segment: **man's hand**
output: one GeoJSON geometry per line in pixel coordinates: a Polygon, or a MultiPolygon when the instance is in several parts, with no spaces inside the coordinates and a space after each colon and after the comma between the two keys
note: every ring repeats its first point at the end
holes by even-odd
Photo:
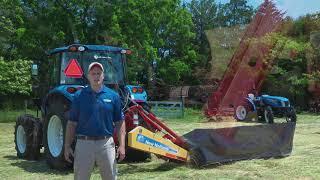
{"type": "Polygon", "coordinates": [[[119,146],[117,150],[117,157],[119,161],[122,161],[125,157],[125,138],[126,132],[124,120],[122,120],[117,122],[116,123],[116,127],[118,132],[119,146]]]}
{"type": "Polygon", "coordinates": [[[70,145],[70,143],[71,145],[75,135],[75,131],[77,124],[76,122],[68,121],[66,129],[65,143],[64,146],[65,147],[64,152],[64,156],[66,161],[72,163],[71,159],[70,158],[71,156],[74,157],[74,154],[72,149],[70,145]]]}
{"type": "Polygon", "coordinates": [[[119,146],[117,150],[117,157],[119,161],[119,162],[123,160],[125,157],[125,147],[123,146],[119,146]]]}
{"type": "Polygon", "coordinates": [[[69,145],[68,147],[66,146],[64,150],[64,156],[66,161],[70,163],[72,163],[72,160],[70,158],[71,156],[74,157],[74,154],[72,149],[69,145]]]}

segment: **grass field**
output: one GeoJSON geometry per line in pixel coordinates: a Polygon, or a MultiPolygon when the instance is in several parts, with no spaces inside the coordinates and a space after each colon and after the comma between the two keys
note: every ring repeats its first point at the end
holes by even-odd
{"type": "MultiPolygon", "coordinates": [[[[16,119],[19,115],[27,113],[28,114],[30,114],[36,116],[36,111],[34,110],[26,109],[28,110],[24,110],[8,111],[0,110],[0,123],[15,122],[16,119]]],[[[40,115],[40,112],[39,113],[40,115]]]]}
{"type": "MultiPolygon", "coordinates": [[[[255,160],[240,161],[231,163],[211,166],[199,169],[194,169],[182,164],[178,164],[164,161],[153,156],[151,161],[143,163],[118,164],[119,172],[119,179],[320,179],[320,116],[305,114],[299,115],[294,140],[294,148],[291,156],[279,159],[255,160]]],[[[4,119],[0,111],[0,122],[7,122],[5,123],[0,123],[0,179],[73,179],[73,175],[72,171],[59,172],[48,168],[43,157],[38,161],[28,161],[16,158],[13,139],[14,123],[4,119]]],[[[184,119],[171,119],[165,121],[169,126],[180,134],[183,134],[195,128],[202,127],[217,127],[238,125],[234,122],[214,123],[204,123],[199,111],[188,110],[184,119]]],[[[91,179],[100,179],[100,175],[96,169],[92,175],[91,179]]]]}

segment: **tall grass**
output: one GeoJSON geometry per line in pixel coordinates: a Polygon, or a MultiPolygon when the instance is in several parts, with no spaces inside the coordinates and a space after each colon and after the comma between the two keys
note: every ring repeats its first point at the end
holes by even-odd
{"type": "Polygon", "coordinates": [[[13,122],[15,122],[17,117],[19,117],[21,115],[26,114],[30,114],[36,116],[37,114],[35,110],[28,109],[26,110],[0,110],[0,123],[13,122]]]}

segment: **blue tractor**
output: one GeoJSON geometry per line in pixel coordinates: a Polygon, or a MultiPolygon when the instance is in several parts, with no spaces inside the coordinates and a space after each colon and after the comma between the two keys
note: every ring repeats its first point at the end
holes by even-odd
{"type": "MultiPolygon", "coordinates": [[[[104,84],[116,92],[121,96],[124,110],[134,103],[138,103],[148,110],[146,91],[140,85],[127,85],[126,68],[126,56],[132,52],[127,49],[116,47],[100,45],[86,45],[76,44],[68,46],[54,49],[48,53],[49,60],[48,69],[49,81],[40,84],[35,90],[39,96],[33,100],[42,114],[40,118],[29,115],[22,115],[17,118],[15,129],[15,144],[18,158],[37,159],[40,154],[40,150],[43,146],[47,162],[50,167],[57,169],[64,169],[73,165],[64,160],[64,138],[70,107],[75,95],[88,83],[86,77],[88,67],[90,63],[96,61],[102,63],[105,69],[105,73],[104,84]]],[[[150,153],[135,150],[128,147],[127,151],[130,151],[126,160],[142,161],[150,157],[150,153]]],[[[34,64],[32,67],[33,76],[38,74],[38,65],[34,64]]],[[[132,122],[126,120],[127,130],[130,131],[132,122]]]]}
{"type": "Polygon", "coordinates": [[[240,121],[243,121],[249,119],[256,119],[256,118],[260,121],[268,123],[274,123],[274,117],[279,117],[279,118],[283,117],[286,118],[286,121],[296,122],[297,116],[296,118],[296,113],[294,108],[290,103],[288,99],[283,97],[266,95],[258,96],[255,97],[254,94],[248,94],[248,98],[247,96],[240,105],[236,107],[235,118],[240,121]]]}

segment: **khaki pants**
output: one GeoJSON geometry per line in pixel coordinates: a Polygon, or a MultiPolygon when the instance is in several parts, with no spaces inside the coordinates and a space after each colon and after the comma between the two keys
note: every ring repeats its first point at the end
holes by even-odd
{"type": "Polygon", "coordinates": [[[74,166],[74,180],[90,180],[91,173],[95,164],[97,165],[100,171],[101,176],[103,180],[112,180],[116,179],[116,167],[115,150],[115,146],[112,136],[108,139],[100,140],[82,140],[78,139],[76,145],[75,149],[74,166]]]}

